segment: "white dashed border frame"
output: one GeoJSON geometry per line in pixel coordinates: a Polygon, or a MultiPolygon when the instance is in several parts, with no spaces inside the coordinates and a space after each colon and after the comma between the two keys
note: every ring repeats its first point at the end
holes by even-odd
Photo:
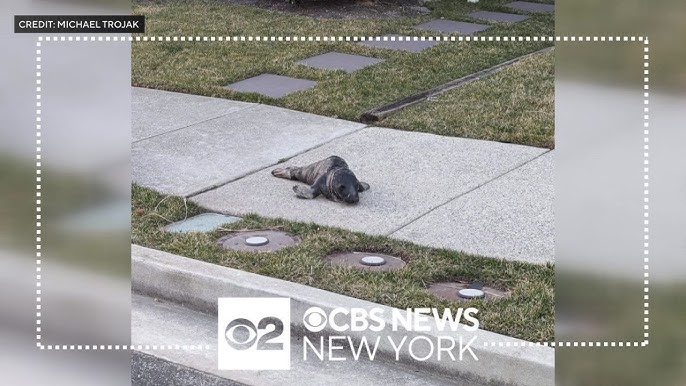
{"type": "Polygon", "coordinates": [[[307,37],[289,36],[268,37],[252,36],[134,36],[39,36],[36,43],[36,209],[36,346],[42,350],[97,350],[101,351],[118,350],[211,350],[211,345],[45,345],[42,341],[42,268],[42,195],[41,191],[42,151],[42,42],[180,42],[213,42],[217,41],[222,42],[348,42],[373,41],[420,41],[481,42],[490,41],[579,42],[643,42],[643,86],[644,92],[643,129],[643,181],[643,213],[644,219],[643,236],[644,240],[643,245],[644,266],[643,273],[644,313],[643,323],[644,335],[642,341],[570,341],[548,342],[484,342],[484,346],[516,347],[535,346],[558,347],[646,347],[649,342],[649,214],[649,177],[650,173],[649,160],[650,87],[649,52],[649,38],[642,36],[480,36],[410,36],[390,37],[311,36],[307,37]]]}

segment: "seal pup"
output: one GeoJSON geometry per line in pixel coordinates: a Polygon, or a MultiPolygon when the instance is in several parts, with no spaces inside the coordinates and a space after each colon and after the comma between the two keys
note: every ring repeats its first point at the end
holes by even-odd
{"type": "Polygon", "coordinates": [[[370,188],[369,184],[359,181],[354,174],[349,168],[345,160],[337,156],[332,156],[304,167],[294,167],[277,168],[271,171],[273,176],[281,178],[300,181],[311,186],[307,187],[299,185],[294,186],[293,190],[298,198],[307,199],[311,199],[323,194],[328,199],[337,202],[343,202],[351,204],[356,204],[359,200],[359,196],[358,192],[366,191],[370,188]]]}

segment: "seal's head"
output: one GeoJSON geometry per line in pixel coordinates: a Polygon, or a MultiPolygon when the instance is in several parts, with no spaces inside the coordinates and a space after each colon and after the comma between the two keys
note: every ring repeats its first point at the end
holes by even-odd
{"type": "Polygon", "coordinates": [[[342,168],[331,171],[327,180],[327,186],[333,200],[350,204],[355,204],[359,202],[358,187],[359,183],[355,175],[348,168],[342,168]]]}

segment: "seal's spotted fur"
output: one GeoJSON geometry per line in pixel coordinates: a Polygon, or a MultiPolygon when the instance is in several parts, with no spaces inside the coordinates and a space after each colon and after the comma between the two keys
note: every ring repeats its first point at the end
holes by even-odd
{"type": "Polygon", "coordinates": [[[293,189],[297,197],[307,199],[315,198],[321,194],[333,201],[349,203],[357,203],[359,200],[358,192],[366,191],[370,188],[369,184],[358,181],[355,175],[349,168],[345,160],[337,156],[331,156],[325,159],[304,167],[293,167],[277,168],[272,171],[272,175],[281,178],[295,180],[311,185],[307,187],[299,185],[294,186],[293,189]]]}

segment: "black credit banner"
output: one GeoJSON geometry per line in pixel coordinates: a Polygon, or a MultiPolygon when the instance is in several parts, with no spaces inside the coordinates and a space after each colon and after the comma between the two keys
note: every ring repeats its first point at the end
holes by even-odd
{"type": "Polygon", "coordinates": [[[145,16],[121,15],[15,15],[15,33],[145,33],[145,16]]]}

